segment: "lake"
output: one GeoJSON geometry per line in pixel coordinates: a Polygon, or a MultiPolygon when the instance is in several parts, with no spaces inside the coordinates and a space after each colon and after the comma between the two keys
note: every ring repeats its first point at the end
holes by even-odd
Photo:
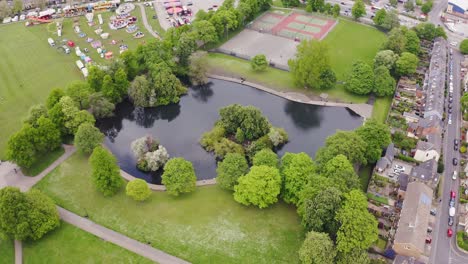
{"type": "Polygon", "coordinates": [[[130,102],[126,101],[117,105],[114,117],[100,120],[96,123],[101,131],[106,135],[105,144],[117,158],[122,169],[136,177],[144,179],[150,183],[161,184],[161,173],[145,173],[136,169],[136,161],[130,147],[132,141],[143,136],[151,135],[161,143],[168,151],[171,157],[182,157],[192,162],[199,180],[204,179],[210,179],[216,177],[216,161],[214,156],[203,149],[199,144],[199,139],[204,132],[211,130],[215,122],[219,117],[218,112],[220,108],[234,103],[257,106],[269,120],[273,126],[283,127],[289,135],[289,142],[277,152],[281,156],[286,152],[305,152],[314,157],[315,153],[324,143],[326,137],[335,133],[337,129],[346,130],[353,130],[362,124],[363,118],[346,108],[310,105],[294,102],[288,100],[245,85],[219,80],[212,79],[208,85],[200,87],[191,87],[186,95],[182,97],[179,103],[155,108],[135,108],[130,102]]]}

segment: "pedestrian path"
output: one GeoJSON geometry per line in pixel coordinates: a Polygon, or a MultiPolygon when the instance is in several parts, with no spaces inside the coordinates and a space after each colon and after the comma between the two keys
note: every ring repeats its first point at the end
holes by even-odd
{"type": "Polygon", "coordinates": [[[140,3],[141,4],[136,4],[139,6],[141,13],[143,24],[149,33],[155,37],[156,38],[160,39],[160,37],[152,28],[149,24],[147,18],[145,9],[144,5],[140,3]]]}

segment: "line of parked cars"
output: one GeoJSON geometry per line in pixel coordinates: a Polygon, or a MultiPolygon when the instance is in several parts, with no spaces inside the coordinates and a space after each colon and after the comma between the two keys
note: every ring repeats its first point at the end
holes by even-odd
{"type": "Polygon", "coordinates": [[[456,211],[455,207],[455,202],[456,194],[454,191],[450,191],[449,211],[449,215],[448,222],[449,227],[447,231],[447,235],[448,237],[452,237],[453,233],[453,231],[451,227],[454,223],[454,218],[456,211]]]}

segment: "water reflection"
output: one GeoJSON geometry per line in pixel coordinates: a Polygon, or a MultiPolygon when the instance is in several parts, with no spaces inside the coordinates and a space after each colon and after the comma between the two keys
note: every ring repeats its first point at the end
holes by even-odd
{"type": "Polygon", "coordinates": [[[283,127],[289,134],[290,141],[278,151],[279,156],[289,152],[305,152],[313,156],[318,148],[323,145],[325,138],[339,129],[347,130],[356,128],[363,121],[360,117],[344,108],[307,105],[290,101],[243,85],[212,79],[209,85],[190,88],[188,94],[182,98],[178,104],[154,108],[136,108],[129,102],[124,102],[118,105],[114,117],[98,121],[98,126],[106,136],[105,144],[116,156],[122,169],[135,176],[153,183],[160,183],[161,179],[159,173],[147,174],[136,169],[135,164],[136,160],[131,152],[130,145],[133,140],[142,136],[151,135],[160,141],[167,149],[171,157],[183,157],[193,163],[198,179],[208,179],[216,176],[216,162],[213,156],[202,149],[198,142],[202,134],[211,129],[214,123],[218,118],[218,110],[222,107],[235,103],[246,105],[252,105],[260,108],[274,126],[283,127]]]}

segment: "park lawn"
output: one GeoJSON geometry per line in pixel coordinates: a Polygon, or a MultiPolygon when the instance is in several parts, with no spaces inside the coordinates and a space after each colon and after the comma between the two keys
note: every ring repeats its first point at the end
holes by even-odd
{"type": "Polygon", "coordinates": [[[351,69],[353,62],[357,60],[361,60],[372,65],[374,57],[386,39],[386,35],[373,27],[361,24],[356,22],[341,18],[339,18],[338,23],[332,31],[328,33],[328,34],[323,41],[328,44],[331,64],[333,69],[335,72],[339,81],[344,81],[351,69]]]}
{"type": "Polygon", "coordinates": [[[372,175],[372,165],[361,166],[358,172],[359,177],[362,189],[364,193],[366,193],[370,179],[372,175]]]}
{"type": "Polygon", "coordinates": [[[14,244],[13,240],[2,240],[0,237],[0,264],[10,264],[14,263],[14,244]]]}
{"type": "Polygon", "coordinates": [[[159,22],[159,19],[155,19],[154,20],[153,15],[156,15],[153,5],[149,7],[147,6],[144,7],[147,18],[148,23],[155,32],[157,32],[162,38],[164,35],[165,31],[161,26],[159,22]]]}
{"type": "Polygon", "coordinates": [[[63,155],[65,151],[63,147],[58,148],[58,149],[41,156],[33,164],[30,168],[26,169],[27,168],[22,168],[22,171],[24,175],[31,176],[35,176],[39,174],[62,155],[63,155]]]}
{"type": "Polygon", "coordinates": [[[341,87],[337,87],[325,91],[311,90],[295,87],[291,73],[289,72],[270,67],[262,72],[253,71],[249,61],[223,54],[215,53],[209,53],[207,57],[209,66],[212,73],[235,78],[245,77],[247,81],[258,83],[281,92],[298,92],[303,93],[312,98],[319,99],[320,93],[324,92],[329,94],[329,98],[334,100],[343,102],[364,103],[367,101],[367,96],[362,96],[354,95],[346,91],[341,87]]]}
{"type": "Polygon", "coordinates": [[[70,56],[64,56],[59,53],[48,45],[44,26],[25,27],[23,23],[14,23],[16,24],[4,25],[0,27],[0,105],[0,159],[4,159],[7,140],[12,134],[21,128],[23,119],[27,116],[29,108],[33,105],[44,102],[49,93],[53,88],[64,87],[72,80],[84,79],[80,73],[76,68],[70,56]]]}
{"type": "Polygon", "coordinates": [[[92,183],[87,157],[77,153],[64,162],[35,186],[55,200],[57,204],[80,215],[88,215],[91,220],[145,243],[150,243],[156,248],[194,263],[298,263],[298,253],[304,234],[296,209],[281,202],[267,209],[261,209],[240,205],[234,201],[231,193],[214,186],[198,187],[195,192],[177,197],[173,197],[164,192],[154,192],[148,201],[141,203],[136,202],[126,196],[123,189],[113,197],[105,198],[96,191],[92,183]]]}
{"type": "Polygon", "coordinates": [[[62,222],[60,227],[46,235],[38,241],[23,242],[23,261],[25,264],[58,263],[64,264],[85,263],[139,263],[155,263],[134,253],[109,242],[105,241],[70,224],[62,222]]]}
{"type": "Polygon", "coordinates": [[[385,123],[393,98],[391,97],[377,97],[375,101],[372,114],[372,118],[373,118],[382,123],[385,123]]]}

